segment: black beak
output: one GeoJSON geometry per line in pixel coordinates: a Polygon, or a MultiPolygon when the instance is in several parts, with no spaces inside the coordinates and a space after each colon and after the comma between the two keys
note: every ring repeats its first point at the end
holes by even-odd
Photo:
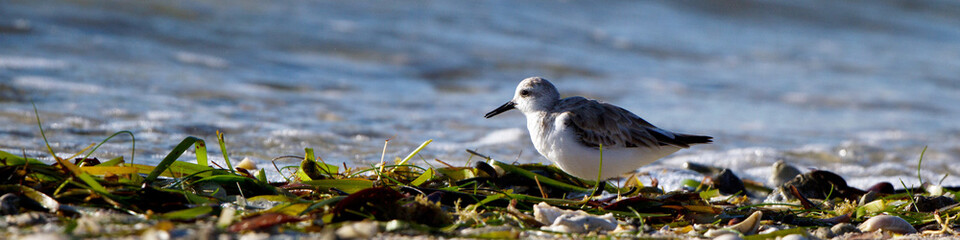
{"type": "Polygon", "coordinates": [[[497,108],[490,112],[484,115],[485,118],[490,118],[494,116],[512,109],[514,109],[516,104],[514,102],[510,101],[497,108]]]}

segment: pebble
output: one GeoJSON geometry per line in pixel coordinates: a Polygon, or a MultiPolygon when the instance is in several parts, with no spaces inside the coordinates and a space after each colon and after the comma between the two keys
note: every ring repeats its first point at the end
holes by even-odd
{"type": "Polygon", "coordinates": [[[779,160],[772,165],[772,173],[768,180],[772,187],[778,187],[784,183],[788,182],[794,178],[798,175],[803,173],[795,167],[787,163],[783,160],[779,160]]]}
{"type": "Polygon", "coordinates": [[[872,190],[866,193],[867,194],[862,195],[858,202],[858,206],[862,206],[873,201],[877,199],[878,195],[878,192],[872,190]]]}
{"type": "Polygon", "coordinates": [[[801,234],[793,234],[778,238],[776,239],[783,240],[805,240],[810,239],[806,236],[801,234]]]}
{"type": "Polygon", "coordinates": [[[19,239],[23,240],[66,240],[70,239],[70,238],[62,233],[37,233],[35,234],[28,235],[21,238],[19,239]]]}
{"type": "Polygon", "coordinates": [[[336,230],[336,234],[339,238],[350,239],[368,239],[374,237],[379,231],[379,227],[377,222],[369,221],[361,221],[357,222],[345,224],[336,230]]]}
{"type": "Polygon", "coordinates": [[[721,237],[726,237],[723,239],[743,239],[740,237],[740,233],[737,232],[729,229],[711,229],[704,233],[704,236],[716,239],[721,239],[721,237]],[[735,237],[737,238],[730,238],[731,235],[735,237]]]}
{"type": "Polygon", "coordinates": [[[0,215],[15,215],[19,213],[20,203],[20,197],[13,193],[6,193],[0,197],[0,215]]]}
{"type": "Polygon", "coordinates": [[[819,238],[824,239],[829,239],[834,237],[837,236],[829,227],[821,227],[813,231],[813,235],[819,238]]]}
{"type": "Polygon", "coordinates": [[[743,238],[738,234],[736,234],[731,232],[728,234],[724,234],[714,237],[713,240],[742,240],[743,238]]]}
{"type": "Polygon", "coordinates": [[[2,225],[11,226],[25,226],[42,224],[50,222],[56,221],[57,217],[54,215],[48,213],[36,212],[28,212],[16,215],[12,215],[6,216],[2,225]]]}
{"type": "Polygon", "coordinates": [[[836,236],[840,236],[845,234],[848,233],[859,233],[860,231],[857,227],[852,224],[848,223],[841,223],[831,227],[830,229],[836,236]]]}

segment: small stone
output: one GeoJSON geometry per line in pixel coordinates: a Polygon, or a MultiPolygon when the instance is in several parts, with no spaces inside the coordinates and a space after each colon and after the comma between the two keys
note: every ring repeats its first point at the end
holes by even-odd
{"type": "Polygon", "coordinates": [[[819,238],[824,239],[829,239],[834,237],[837,235],[830,229],[832,228],[825,227],[821,227],[813,231],[813,235],[819,238]]]}
{"type": "Polygon", "coordinates": [[[784,240],[805,240],[809,239],[807,236],[799,234],[791,234],[777,239],[784,240]]]}
{"type": "Polygon", "coordinates": [[[48,213],[34,212],[26,212],[16,215],[6,216],[5,221],[8,226],[21,226],[38,225],[54,221],[58,218],[56,216],[48,213]]]}
{"type": "Polygon", "coordinates": [[[239,237],[239,240],[263,240],[270,239],[270,235],[267,233],[250,232],[244,234],[239,237]]]}
{"type": "Polygon", "coordinates": [[[145,231],[140,235],[140,239],[147,240],[160,240],[171,239],[169,232],[161,230],[159,230],[155,228],[152,228],[145,231]]]}
{"type": "Polygon", "coordinates": [[[409,224],[405,222],[397,220],[392,220],[388,222],[387,222],[385,227],[385,231],[390,232],[397,231],[405,229],[409,227],[409,224]]]}
{"type": "Polygon", "coordinates": [[[742,194],[746,193],[745,187],[741,179],[737,176],[729,169],[723,169],[719,174],[711,178],[714,187],[718,189],[720,193],[728,195],[737,194],[742,194]]]}
{"type": "Polygon", "coordinates": [[[878,195],[878,191],[874,190],[870,190],[870,191],[863,195],[861,197],[858,202],[858,206],[862,206],[873,201],[877,199],[878,195]]]}
{"type": "Polygon", "coordinates": [[[723,234],[719,236],[713,238],[713,240],[743,240],[743,239],[740,235],[732,233],[728,233],[730,234],[723,234]]]}
{"type": "Polygon", "coordinates": [[[372,221],[361,221],[348,224],[345,224],[336,230],[336,234],[339,238],[352,239],[368,239],[373,237],[379,232],[379,227],[377,223],[372,221]]]}
{"type": "Polygon", "coordinates": [[[21,238],[19,239],[24,240],[66,240],[71,239],[62,233],[37,233],[35,234],[28,235],[21,238]]]}
{"type": "Polygon", "coordinates": [[[728,236],[724,239],[743,239],[741,238],[740,237],[740,233],[737,232],[732,230],[726,229],[711,229],[704,233],[704,236],[716,239],[720,239],[720,237],[724,236],[728,236]],[[737,238],[730,238],[729,236],[734,236],[737,238]]]}
{"type": "Polygon", "coordinates": [[[803,173],[795,167],[787,163],[783,160],[778,160],[772,167],[772,173],[769,179],[770,183],[773,187],[778,187],[784,183],[788,182],[794,178],[798,175],[803,173]]]}
{"type": "Polygon", "coordinates": [[[888,182],[882,182],[871,186],[871,187],[867,188],[866,191],[875,191],[879,193],[890,194],[894,194],[894,188],[892,184],[888,182]]]}
{"type": "Polygon", "coordinates": [[[848,223],[842,223],[835,225],[829,229],[836,235],[834,236],[839,236],[843,235],[847,233],[858,233],[860,232],[855,225],[848,223]]]}
{"type": "Polygon", "coordinates": [[[19,196],[13,193],[6,193],[0,197],[0,215],[14,215],[19,214],[20,202],[19,196]]]}

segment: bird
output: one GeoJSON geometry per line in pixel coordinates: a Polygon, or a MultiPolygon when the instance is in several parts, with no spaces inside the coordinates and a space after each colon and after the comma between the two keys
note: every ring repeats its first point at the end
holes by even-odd
{"type": "Polygon", "coordinates": [[[709,136],[677,133],[662,129],[655,126],[626,109],[607,103],[578,96],[561,98],[557,88],[549,81],[541,77],[529,77],[519,83],[511,100],[483,116],[488,119],[512,109],[518,109],[525,116],[530,137],[537,151],[566,173],[584,179],[592,179],[607,180],[635,170],[673,153],[696,144],[705,144],[713,142],[713,137],[709,136]],[[601,165],[601,148],[602,150],[602,171],[598,171],[601,165]]]}

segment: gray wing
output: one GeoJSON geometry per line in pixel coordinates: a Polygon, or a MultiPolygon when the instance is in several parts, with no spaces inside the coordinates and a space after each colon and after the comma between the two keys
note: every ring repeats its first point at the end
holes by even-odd
{"type": "Polygon", "coordinates": [[[658,128],[634,114],[620,107],[580,97],[572,97],[561,100],[557,110],[566,110],[559,114],[565,115],[564,124],[573,128],[580,139],[586,146],[597,147],[602,144],[606,147],[655,147],[670,145],[685,148],[689,147],[689,144],[710,142],[711,137],[677,134],[658,128]]]}

